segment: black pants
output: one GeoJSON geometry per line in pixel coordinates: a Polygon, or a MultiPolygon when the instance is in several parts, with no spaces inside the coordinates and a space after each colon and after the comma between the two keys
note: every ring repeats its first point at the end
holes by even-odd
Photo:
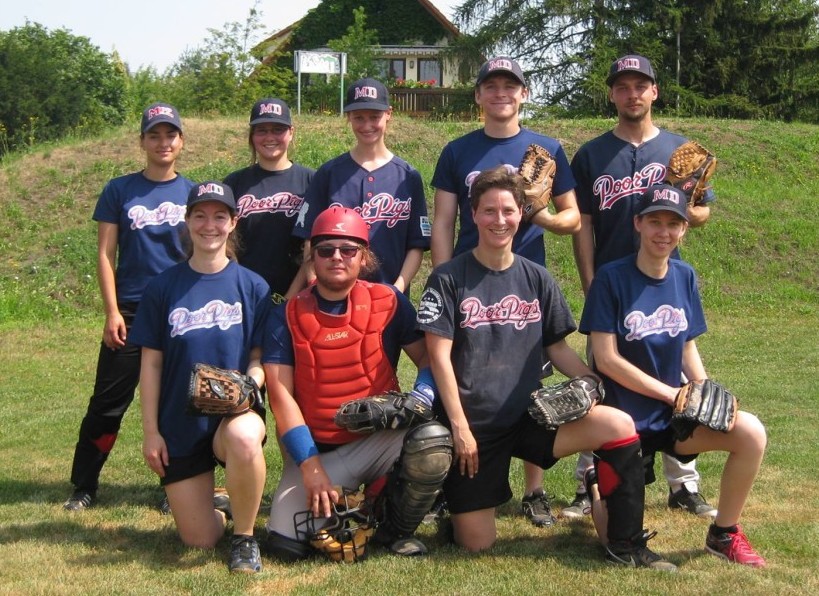
{"type": "MultiPolygon", "coordinates": [[[[94,390],[88,404],[87,411],[81,423],[72,466],[71,481],[75,488],[95,492],[98,487],[100,473],[117,438],[123,417],[134,398],[135,390],[139,380],[141,348],[128,343],[123,347],[113,351],[101,343],[97,366],[94,390]]],[[[125,321],[127,332],[130,334],[137,303],[119,304],[120,311],[125,321]]]]}

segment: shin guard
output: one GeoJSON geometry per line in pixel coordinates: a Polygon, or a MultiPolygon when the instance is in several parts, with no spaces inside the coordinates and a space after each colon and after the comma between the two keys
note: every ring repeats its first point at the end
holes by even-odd
{"type": "Polygon", "coordinates": [[[598,478],[598,487],[602,499],[606,501],[608,513],[607,532],[609,541],[627,540],[642,531],[645,500],[645,489],[640,440],[637,434],[630,438],[605,444],[594,452],[594,460],[598,478]]]}

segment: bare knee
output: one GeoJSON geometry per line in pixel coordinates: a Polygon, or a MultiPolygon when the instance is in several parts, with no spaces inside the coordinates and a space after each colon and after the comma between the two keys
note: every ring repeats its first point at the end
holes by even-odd
{"type": "Polygon", "coordinates": [[[479,552],[490,548],[496,543],[496,529],[494,517],[494,509],[462,514],[453,514],[452,519],[455,543],[470,552],[479,552]]]}
{"type": "Polygon", "coordinates": [[[744,449],[752,449],[760,454],[764,452],[767,444],[767,434],[764,426],[756,415],[743,411],[739,411],[736,424],[734,430],[743,440],[744,449]]]}

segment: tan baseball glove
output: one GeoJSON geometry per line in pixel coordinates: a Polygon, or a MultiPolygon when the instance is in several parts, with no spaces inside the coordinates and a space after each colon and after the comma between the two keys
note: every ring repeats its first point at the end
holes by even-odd
{"type": "Polygon", "coordinates": [[[714,154],[695,141],[687,141],[674,150],[670,158],[666,173],[666,182],[672,185],[681,191],[687,196],[689,204],[700,204],[705,193],[709,189],[708,182],[716,168],[717,160],[714,154]]]}
{"type": "Polygon", "coordinates": [[[523,209],[523,220],[527,222],[531,220],[534,215],[547,207],[551,199],[553,182],[556,170],[556,163],[552,155],[544,148],[535,144],[530,144],[522,158],[517,172],[523,179],[525,183],[525,193],[526,197],[523,209]]]}
{"type": "Polygon", "coordinates": [[[188,399],[188,412],[194,415],[223,416],[229,416],[241,414],[249,410],[253,405],[262,401],[260,390],[253,379],[234,370],[229,370],[202,363],[196,363],[191,374],[188,399]]]}

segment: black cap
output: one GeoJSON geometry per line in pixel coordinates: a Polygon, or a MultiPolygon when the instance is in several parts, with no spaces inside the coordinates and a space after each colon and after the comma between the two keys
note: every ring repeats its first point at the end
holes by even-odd
{"type": "Polygon", "coordinates": [[[266,98],[260,100],[255,103],[252,109],[249,123],[251,126],[263,123],[276,123],[288,126],[292,126],[291,116],[289,107],[284,101],[274,98],[266,98]]]}
{"type": "Polygon", "coordinates": [[[497,74],[505,74],[517,80],[525,87],[526,83],[522,70],[518,63],[512,58],[504,56],[500,56],[486,61],[481,67],[476,80],[476,87],[488,78],[497,74]]]}
{"type": "Polygon", "coordinates": [[[220,202],[228,207],[234,214],[236,210],[236,202],[232,191],[230,187],[218,181],[205,181],[192,187],[188,194],[187,203],[187,210],[189,211],[195,205],[203,202],[212,201],[220,202]]]}
{"type": "Polygon", "coordinates": [[[388,90],[384,84],[377,80],[372,78],[365,78],[352,83],[347,89],[346,94],[346,98],[343,110],[345,113],[351,111],[368,109],[373,110],[386,111],[390,109],[389,96],[388,90]]]}
{"type": "Polygon", "coordinates": [[[669,184],[657,184],[649,187],[640,199],[638,215],[644,215],[651,212],[662,211],[669,211],[674,213],[686,221],[688,221],[687,207],[687,197],[682,191],[669,184]]]}
{"type": "Polygon", "coordinates": [[[167,123],[175,127],[181,132],[182,128],[181,121],[177,110],[169,104],[158,102],[147,107],[143,112],[141,127],[141,131],[143,134],[156,125],[162,123],[167,123]]]}
{"type": "Polygon", "coordinates": [[[622,74],[631,73],[636,73],[641,74],[656,82],[656,77],[651,63],[646,57],[638,55],[626,55],[613,62],[610,68],[609,74],[606,80],[606,85],[611,86],[617,77],[622,74]]]}

